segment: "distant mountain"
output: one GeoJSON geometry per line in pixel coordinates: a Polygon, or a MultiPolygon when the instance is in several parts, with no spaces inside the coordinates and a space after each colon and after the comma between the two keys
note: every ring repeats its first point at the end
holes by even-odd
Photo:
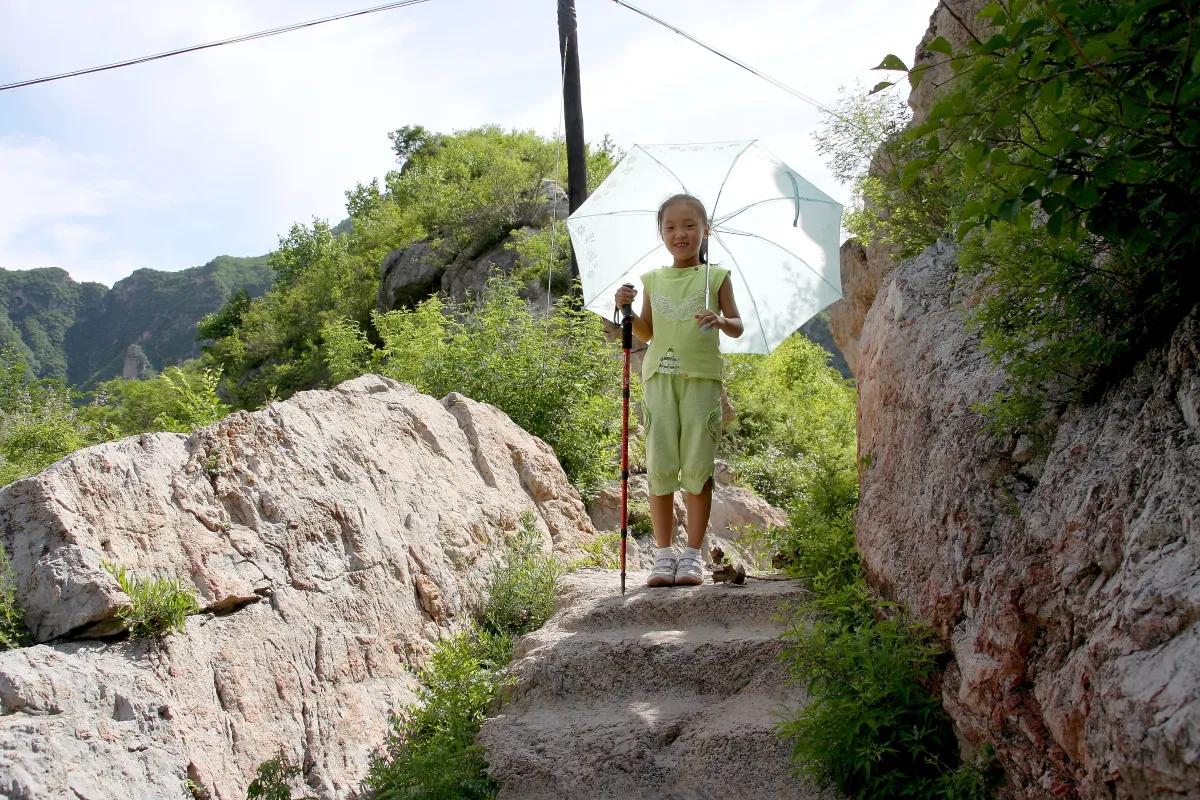
{"type": "Polygon", "coordinates": [[[0,343],[15,345],[39,376],[61,378],[80,389],[89,389],[99,382],[121,374],[128,354],[157,371],[200,354],[195,324],[242,288],[253,298],[262,295],[271,285],[274,276],[265,256],[249,258],[221,256],[202,266],[174,272],[141,269],[114,284],[111,290],[99,283],[77,283],[63,270],[55,268],[14,271],[0,269],[0,343]]]}

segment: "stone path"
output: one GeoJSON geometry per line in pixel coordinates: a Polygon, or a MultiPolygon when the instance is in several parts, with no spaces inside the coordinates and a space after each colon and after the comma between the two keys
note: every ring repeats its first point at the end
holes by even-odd
{"type": "Polygon", "coordinates": [[[551,798],[753,798],[757,800],[797,800],[833,796],[794,777],[789,764],[790,747],[772,730],[779,716],[803,701],[802,689],[787,683],[779,656],[785,607],[804,592],[796,581],[752,582],[742,588],[708,584],[691,588],[645,589],[645,573],[630,573],[626,596],[619,595],[619,579],[615,572],[585,571],[565,578],[558,612],[543,628],[520,642],[512,668],[518,682],[499,715],[485,722],[480,736],[493,774],[502,784],[501,800],[551,798]]]}

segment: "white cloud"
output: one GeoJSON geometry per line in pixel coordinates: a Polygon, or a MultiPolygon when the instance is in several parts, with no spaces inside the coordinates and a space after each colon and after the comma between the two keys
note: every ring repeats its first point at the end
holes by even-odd
{"type": "MultiPolygon", "coordinates": [[[[82,277],[108,276],[121,264],[181,269],[225,252],[244,256],[267,251],[292,223],[316,216],[341,219],[346,189],[381,175],[393,165],[386,132],[409,122],[444,131],[490,123],[554,132],[559,115],[559,80],[554,5],[526,0],[436,0],[425,4],[0,95],[0,265],[13,269],[54,263],[82,277]]],[[[809,106],[613,3],[578,0],[587,134],[593,141],[610,132],[621,145],[644,141],[758,138],[815,182],[838,196],[808,137],[818,116],[809,106]]],[[[641,0],[638,4],[795,87],[828,102],[834,99],[838,83],[850,83],[886,52],[913,49],[934,0],[829,4],[815,0],[641,0]]],[[[120,4],[8,0],[0,8],[0,74],[29,77],[220,38],[364,6],[361,0],[193,0],[129,0],[120,4]]]]}

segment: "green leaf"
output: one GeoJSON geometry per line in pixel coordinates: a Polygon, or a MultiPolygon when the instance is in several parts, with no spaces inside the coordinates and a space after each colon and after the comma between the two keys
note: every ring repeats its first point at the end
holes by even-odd
{"type": "Polygon", "coordinates": [[[902,59],[893,54],[888,54],[883,59],[880,64],[872,69],[877,70],[889,70],[908,71],[908,68],[902,59]]]}
{"type": "Polygon", "coordinates": [[[909,81],[912,89],[916,89],[920,83],[924,75],[924,73],[930,69],[930,65],[916,65],[908,74],[909,81]]]}
{"type": "Polygon", "coordinates": [[[953,55],[953,49],[951,44],[944,36],[938,36],[924,48],[929,52],[938,53],[942,53],[949,56],[953,55]]]}
{"type": "Polygon", "coordinates": [[[895,81],[879,81],[868,93],[869,96],[883,90],[894,85],[895,81]]]}

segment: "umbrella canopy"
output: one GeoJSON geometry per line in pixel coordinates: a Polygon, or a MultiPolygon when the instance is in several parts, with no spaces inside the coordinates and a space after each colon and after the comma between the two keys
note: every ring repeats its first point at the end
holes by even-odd
{"type": "Polygon", "coordinates": [[[613,294],[623,282],[639,286],[642,273],[674,263],[658,235],[657,210],[663,200],[682,191],[701,199],[710,217],[709,262],[732,270],[730,278],[745,328],[742,338],[722,340],[723,352],[768,353],[810,318],[841,297],[839,239],[842,207],[755,141],[697,144],[635,145],[594,193],[566,221],[579,263],[586,307],[607,318],[612,315],[613,294]]]}

